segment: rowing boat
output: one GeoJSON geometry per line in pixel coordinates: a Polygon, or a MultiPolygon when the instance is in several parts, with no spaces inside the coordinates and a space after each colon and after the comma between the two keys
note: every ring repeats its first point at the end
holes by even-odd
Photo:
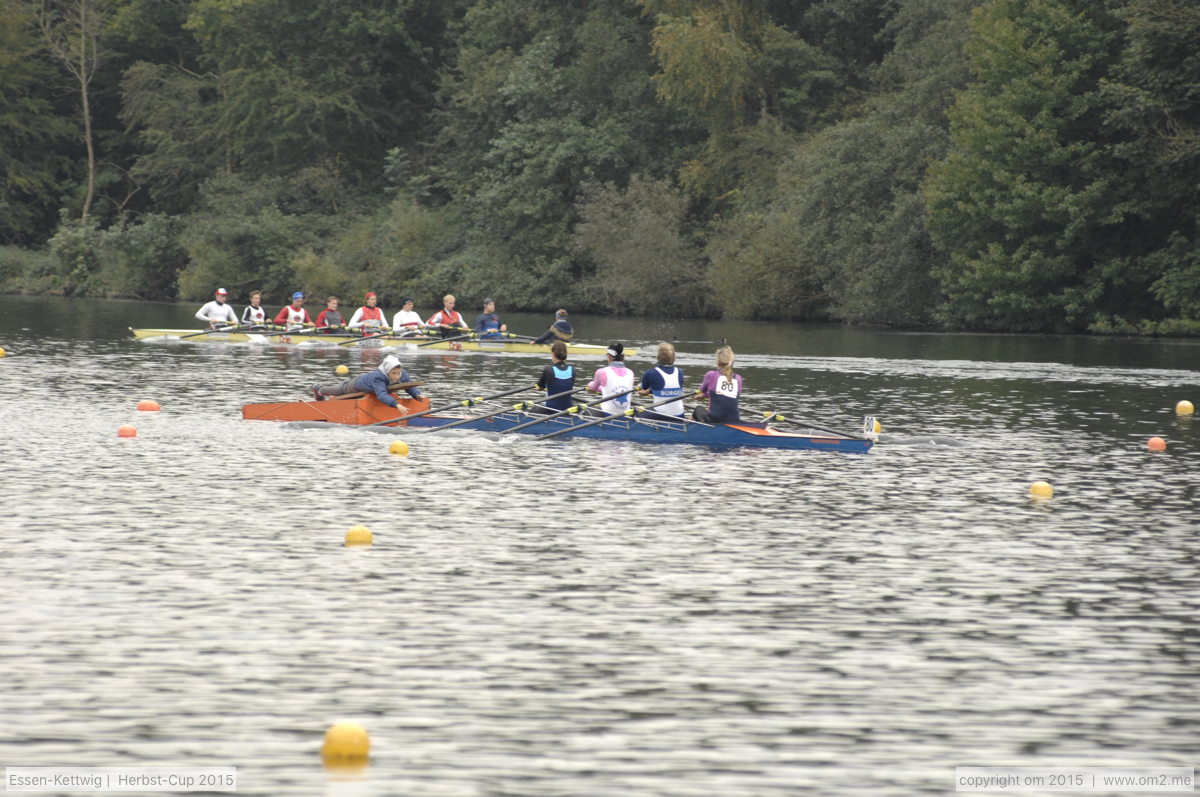
{"type": "MultiPolygon", "coordinates": [[[[499,352],[534,354],[549,354],[550,345],[507,339],[481,339],[443,340],[438,338],[385,336],[369,337],[346,335],[268,331],[258,332],[246,331],[210,332],[191,329],[163,329],[129,328],[137,340],[155,339],[174,340],[195,343],[217,342],[221,343],[285,345],[311,347],[384,348],[422,349],[444,351],[499,352]]],[[[576,356],[604,356],[607,347],[601,345],[577,343],[567,343],[568,354],[576,356]]],[[[627,348],[623,352],[628,356],[635,355],[637,349],[627,348]]]]}
{"type": "MultiPolygon", "coordinates": [[[[503,433],[511,430],[518,434],[539,435],[565,431],[562,436],[656,444],[688,444],[719,448],[737,448],[807,449],[851,453],[865,453],[873,446],[872,440],[829,435],[819,436],[779,430],[760,423],[706,424],[692,421],[650,419],[643,416],[618,416],[601,423],[583,426],[595,420],[595,416],[568,414],[524,428],[515,428],[542,416],[513,409],[460,424],[459,429],[503,433]]],[[[248,404],[243,407],[243,419],[327,423],[365,426],[396,418],[398,413],[371,396],[345,401],[306,401],[248,404]]],[[[461,421],[470,416],[434,413],[409,420],[398,419],[398,427],[432,429],[461,421]]],[[[427,400],[400,399],[408,414],[427,408],[427,400]]],[[[373,426],[371,431],[395,431],[397,427],[373,426]]]]}

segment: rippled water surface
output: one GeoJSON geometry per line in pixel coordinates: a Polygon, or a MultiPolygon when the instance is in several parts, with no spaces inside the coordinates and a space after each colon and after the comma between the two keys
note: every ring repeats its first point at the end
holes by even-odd
{"type": "MultiPolygon", "coordinates": [[[[389,435],[348,428],[306,429],[240,419],[243,402],[297,399],[341,363],[361,371],[378,355],[349,351],[134,342],[126,326],[191,326],[191,307],[0,297],[1,362],[0,597],[0,764],[11,766],[238,766],[241,793],[259,795],[899,795],[952,793],[954,766],[1194,765],[1200,721],[1196,698],[1200,596],[1196,424],[1172,410],[1181,398],[1200,405],[1200,343],[899,334],[839,328],[578,318],[581,338],[634,342],[648,355],[658,338],[676,338],[689,387],[698,383],[719,338],[735,346],[750,406],[852,432],[869,413],[884,423],[882,442],[867,455],[653,446],[579,440],[534,441],[460,432],[408,437],[409,457],[388,454],[389,435]],[[324,770],[317,753],[325,727],[342,717],[360,721],[372,733],[371,765],[355,775],[324,770]],[[376,534],[369,550],[342,547],[344,530],[362,523],[376,534]],[[1051,501],[1028,497],[1033,480],[1054,484],[1051,501]],[[160,401],[161,413],[136,412],[141,398],[160,401]],[[1156,434],[1169,442],[1161,454],[1144,446],[1156,434]],[[135,424],[137,438],[117,439],[120,424],[135,424]]],[[[544,363],[539,357],[428,352],[401,355],[437,403],[533,383],[544,363]]],[[[513,327],[537,334],[548,318],[511,315],[513,327]]]]}

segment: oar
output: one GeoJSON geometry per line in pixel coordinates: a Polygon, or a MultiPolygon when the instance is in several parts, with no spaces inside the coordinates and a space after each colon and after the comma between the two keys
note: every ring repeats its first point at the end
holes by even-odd
{"type": "MultiPolygon", "coordinates": [[[[431,433],[467,424],[476,421],[487,419],[506,412],[515,411],[522,411],[538,405],[538,403],[520,402],[515,405],[482,415],[463,419],[441,426],[425,430],[425,433],[431,433]]],[[[567,391],[551,395],[538,401],[547,401],[551,399],[572,395],[586,390],[585,387],[567,391]]]]}
{"type": "Polygon", "coordinates": [[[455,403],[419,412],[399,416],[395,418],[363,425],[362,428],[387,425],[444,411],[461,406],[472,406],[477,403],[501,398],[535,388],[537,386],[520,388],[485,397],[465,399],[455,403]]]}
{"type": "MultiPolygon", "coordinates": [[[[505,434],[521,430],[530,426],[560,417],[567,414],[577,413],[580,407],[587,408],[600,404],[607,401],[627,395],[636,391],[639,388],[629,388],[631,389],[615,394],[609,395],[581,405],[574,405],[571,407],[510,428],[499,433],[500,434],[505,434]]],[[[609,419],[617,416],[605,416],[609,419]]]]}
{"type": "Polygon", "coordinates": [[[761,413],[755,412],[763,417],[765,421],[786,422],[794,425],[851,439],[863,440],[867,438],[860,436],[836,431],[812,424],[806,421],[792,420],[781,414],[777,414],[772,411],[771,412],[761,413]]]}
{"type": "Polygon", "coordinates": [[[423,343],[418,344],[417,347],[422,347],[448,342],[461,340],[472,337],[472,334],[466,334],[458,336],[438,339],[423,343]]]}
{"type": "Polygon", "coordinates": [[[340,342],[335,345],[340,346],[347,345],[363,341],[386,336],[390,334],[390,330],[385,330],[384,332],[355,338],[347,341],[340,342]]]}
{"type": "Polygon", "coordinates": [[[536,340],[536,337],[532,336],[524,335],[513,333],[503,333],[503,335],[511,339],[515,339],[521,342],[532,342],[536,340]]]}
{"type": "MultiPolygon", "coordinates": [[[[655,403],[645,407],[631,407],[620,415],[607,416],[542,435],[535,438],[537,440],[544,440],[566,434],[611,420],[614,420],[644,412],[669,403],[680,401],[682,397],[676,396],[655,403]]],[[[679,419],[680,423],[684,421],[683,417],[679,419]]]]}
{"type": "Polygon", "coordinates": [[[180,340],[197,336],[223,332],[233,331],[239,329],[240,324],[228,325],[185,335],[179,337],[180,340]]]}

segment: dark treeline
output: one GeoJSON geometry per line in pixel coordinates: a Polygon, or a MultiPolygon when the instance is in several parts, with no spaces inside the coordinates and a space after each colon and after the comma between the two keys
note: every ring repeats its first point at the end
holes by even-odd
{"type": "Polygon", "coordinates": [[[223,285],[238,305],[255,288],[277,307],[292,290],[352,297],[376,289],[390,308],[403,292],[429,308],[447,290],[471,304],[488,294],[506,308],[853,322],[993,330],[1194,334],[1200,327],[1200,6],[1195,0],[305,0],[0,0],[0,291],[198,301],[223,285]]]}

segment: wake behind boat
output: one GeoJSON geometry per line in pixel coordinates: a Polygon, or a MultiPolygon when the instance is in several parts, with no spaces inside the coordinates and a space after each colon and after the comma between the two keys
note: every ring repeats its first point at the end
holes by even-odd
{"type": "MultiPolygon", "coordinates": [[[[241,329],[218,331],[186,329],[165,329],[129,328],[137,340],[157,339],[198,343],[214,342],[232,344],[283,345],[303,347],[334,347],[419,350],[525,353],[530,354],[547,354],[550,350],[550,344],[538,344],[513,338],[480,338],[473,336],[464,336],[460,339],[443,339],[434,337],[368,336],[273,330],[256,331],[241,329]]],[[[574,356],[604,356],[607,347],[601,345],[578,343],[567,343],[568,353],[574,356]]],[[[636,349],[625,349],[627,355],[636,354],[636,349]]]]}
{"type": "MultiPolygon", "coordinates": [[[[594,416],[581,412],[571,412],[554,417],[528,410],[524,404],[475,417],[450,411],[445,407],[432,410],[401,399],[402,415],[371,396],[341,401],[302,401],[246,404],[243,408],[243,419],[269,420],[327,424],[355,425],[381,431],[401,429],[431,431],[451,427],[468,430],[541,436],[572,437],[656,444],[689,444],[725,449],[737,447],[834,451],[846,453],[867,453],[873,445],[873,440],[849,436],[806,434],[781,430],[757,423],[709,424],[686,420],[668,420],[650,413],[621,416],[594,416]]],[[[469,399],[457,403],[466,407],[526,389],[520,389],[486,399],[469,399]]]]}

